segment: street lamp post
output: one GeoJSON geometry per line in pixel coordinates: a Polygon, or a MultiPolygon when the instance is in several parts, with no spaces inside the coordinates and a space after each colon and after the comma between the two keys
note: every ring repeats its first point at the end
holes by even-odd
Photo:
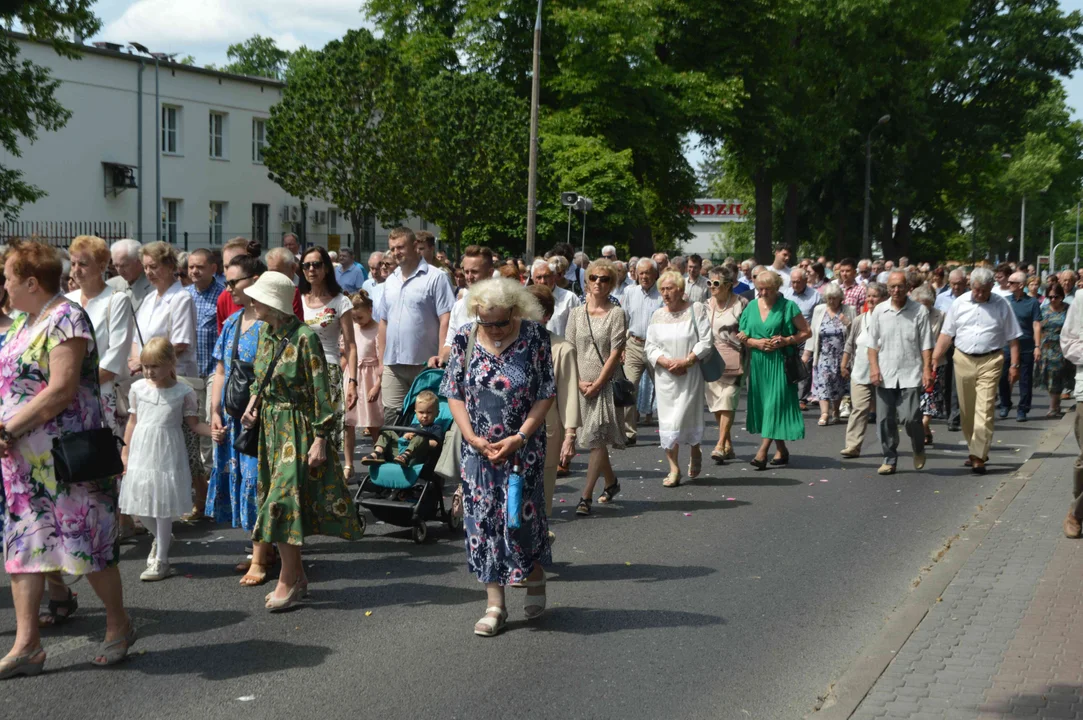
{"type": "Polygon", "coordinates": [[[1074,254],[1073,269],[1078,272],[1079,258],[1079,241],[1080,219],[1080,202],[1077,200],[1077,213],[1075,239],[1075,249],[1074,254]]]}
{"type": "Polygon", "coordinates": [[[1020,237],[1018,261],[1022,264],[1024,255],[1024,242],[1025,224],[1026,202],[1025,193],[1022,197],[1021,208],[1020,237]]]}
{"type": "Polygon", "coordinates": [[[873,132],[880,126],[890,122],[890,115],[883,115],[867,134],[866,149],[866,163],[864,209],[863,221],[862,258],[871,258],[871,248],[869,228],[870,224],[871,184],[871,141],[873,132]]]}
{"type": "Polygon", "coordinates": [[[527,233],[525,253],[527,262],[531,262],[534,256],[537,208],[536,200],[537,180],[538,120],[540,96],[540,64],[542,0],[538,0],[536,22],[534,31],[532,93],[531,107],[529,161],[528,176],[528,202],[527,233]]]}

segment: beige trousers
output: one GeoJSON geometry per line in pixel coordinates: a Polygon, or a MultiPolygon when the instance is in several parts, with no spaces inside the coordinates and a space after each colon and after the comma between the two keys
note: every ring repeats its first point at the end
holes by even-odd
{"type": "Polygon", "coordinates": [[[845,438],[845,449],[849,451],[860,452],[862,447],[867,427],[868,419],[875,391],[875,386],[856,383],[852,381],[850,390],[851,404],[851,414],[848,420],[845,438]]]}
{"type": "Polygon", "coordinates": [[[1075,463],[1073,481],[1073,502],[1071,508],[1071,513],[1076,519],[1083,520],[1083,403],[1077,403],[1076,410],[1076,416],[1074,426],[1076,439],[1081,451],[1075,463]]]}
{"type": "Polygon", "coordinates": [[[385,412],[384,423],[388,425],[396,424],[403,405],[404,400],[413,382],[421,372],[425,369],[425,365],[385,365],[382,373],[381,386],[381,398],[385,412]]]}
{"type": "Polygon", "coordinates": [[[635,392],[634,400],[630,406],[618,409],[623,415],[625,438],[634,438],[637,433],[637,425],[639,417],[637,407],[639,384],[643,372],[651,373],[653,378],[652,370],[647,360],[643,344],[636,340],[629,337],[625,347],[625,360],[623,368],[626,377],[631,383],[635,392]]]}
{"type": "Polygon", "coordinates": [[[1003,352],[996,351],[987,355],[975,357],[956,349],[953,357],[963,433],[968,445],[970,455],[983,460],[988,457],[994,428],[994,414],[1001,371],[1004,363],[1003,352]]]}

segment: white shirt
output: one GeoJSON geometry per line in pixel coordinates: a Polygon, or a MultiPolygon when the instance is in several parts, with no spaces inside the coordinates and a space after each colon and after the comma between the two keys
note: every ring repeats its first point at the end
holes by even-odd
{"type": "Polygon", "coordinates": [[[942,312],[946,315],[957,298],[950,289],[948,291],[937,295],[934,304],[934,308],[942,312]]]}
{"type": "Polygon", "coordinates": [[[923,363],[922,352],[933,349],[934,344],[928,310],[917,302],[908,298],[901,309],[895,308],[891,301],[883,302],[876,306],[867,322],[869,347],[878,350],[878,363],[882,380],[882,386],[889,389],[922,387],[923,383],[923,363]]]}
{"type": "Polygon", "coordinates": [[[998,286],[994,285],[992,292],[996,295],[1003,297],[1008,297],[1013,295],[1013,291],[1009,288],[1010,289],[1003,289],[998,286]]]}
{"type": "Polygon", "coordinates": [[[869,346],[868,319],[868,314],[864,314],[855,320],[855,325],[859,323],[861,328],[855,337],[853,357],[853,367],[851,373],[852,382],[862,385],[870,385],[870,369],[867,350],[869,346]]]}
{"type": "MultiPolygon", "coordinates": [[[[127,361],[130,353],[132,339],[134,332],[132,325],[133,311],[131,300],[126,293],[119,291],[107,284],[102,292],[88,301],[85,309],[93,325],[95,340],[99,357],[99,367],[115,374],[117,380],[122,382],[128,378],[129,373],[127,361]]],[[[81,291],[77,290],[64,296],[75,305],[79,305],[81,291]]]]}
{"type": "Polygon", "coordinates": [[[314,331],[319,338],[324,352],[326,362],[330,365],[338,366],[341,355],[339,348],[339,341],[341,337],[341,319],[353,310],[353,304],[345,294],[339,294],[324,305],[319,307],[309,307],[307,301],[302,297],[302,305],[305,324],[314,331]]]}
{"type": "Polygon", "coordinates": [[[977,303],[972,300],[972,293],[968,291],[956,299],[946,315],[941,333],[954,338],[955,347],[965,353],[972,355],[983,355],[1003,348],[1022,335],[1017,319],[1007,300],[993,293],[987,302],[977,303]]]}
{"type": "Polygon", "coordinates": [[[1083,328],[1080,327],[1083,322],[1083,302],[1079,305],[1069,305],[1060,337],[1060,347],[1066,360],[1076,366],[1075,376],[1076,380],[1074,395],[1077,402],[1083,402],[1083,332],[1083,328]]]}
{"type": "Polygon", "coordinates": [[[785,267],[780,270],[771,265],[767,265],[767,269],[777,274],[781,277],[783,282],[782,287],[787,288],[791,286],[790,274],[792,269],[789,266],[785,267]]]}
{"type": "Polygon", "coordinates": [[[553,290],[555,310],[546,327],[551,333],[564,337],[569,317],[572,310],[582,304],[579,298],[572,292],[555,286],[553,290]]]}
{"type": "Polygon", "coordinates": [[[196,316],[194,302],[191,296],[177,280],[161,295],[155,290],[146,296],[136,313],[135,320],[138,331],[133,336],[133,343],[140,353],[144,343],[155,337],[164,337],[174,345],[187,345],[187,349],[178,355],[176,372],[179,377],[198,377],[196,349],[196,316]]]}
{"type": "Polygon", "coordinates": [[[402,265],[381,285],[384,289],[376,305],[375,314],[386,325],[384,357],[384,365],[423,365],[440,350],[439,338],[440,316],[450,314],[455,302],[454,294],[445,274],[422,259],[409,277],[404,277],[402,265]]]}
{"type": "Polygon", "coordinates": [[[467,316],[466,307],[466,293],[455,302],[451,311],[447,334],[444,345],[446,347],[451,347],[455,336],[463,327],[473,321],[467,316]]]}

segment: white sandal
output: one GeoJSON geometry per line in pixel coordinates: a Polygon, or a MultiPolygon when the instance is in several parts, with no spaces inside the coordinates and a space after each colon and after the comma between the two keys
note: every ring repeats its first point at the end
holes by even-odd
{"type": "Polygon", "coordinates": [[[485,616],[476,623],[474,629],[474,633],[479,636],[492,637],[498,635],[506,627],[508,615],[506,609],[498,606],[489,606],[485,612],[485,616]],[[490,613],[497,613],[496,617],[491,616],[490,613]],[[480,625],[485,629],[478,629],[480,625]]]}
{"type": "Polygon", "coordinates": [[[534,619],[540,617],[544,612],[546,608],[546,596],[545,591],[547,579],[543,579],[539,581],[525,581],[522,586],[528,589],[524,611],[527,619],[534,619]],[[543,591],[541,595],[533,595],[529,594],[529,589],[541,587],[543,591]]]}

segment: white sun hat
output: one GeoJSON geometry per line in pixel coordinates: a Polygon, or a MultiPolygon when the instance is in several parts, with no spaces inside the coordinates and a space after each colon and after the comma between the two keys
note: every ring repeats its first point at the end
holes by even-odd
{"type": "Polygon", "coordinates": [[[261,274],[258,280],[252,285],[244,289],[244,293],[249,297],[284,314],[292,316],[295,287],[291,279],[284,274],[272,271],[268,271],[261,274]]]}

